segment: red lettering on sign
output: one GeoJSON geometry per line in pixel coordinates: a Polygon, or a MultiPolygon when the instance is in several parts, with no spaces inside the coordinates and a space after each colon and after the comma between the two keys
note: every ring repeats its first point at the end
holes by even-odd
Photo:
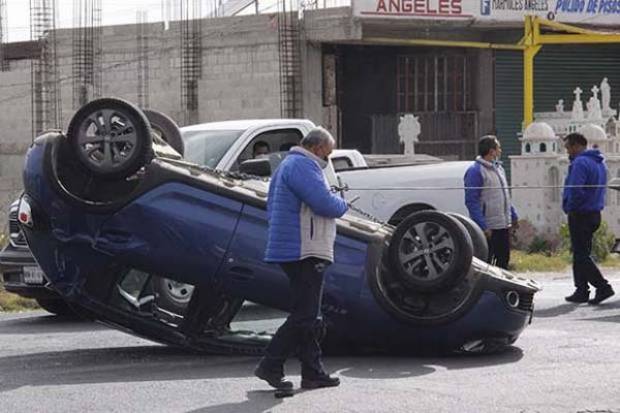
{"type": "Polygon", "coordinates": [[[444,16],[457,17],[462,16],[463,9],[462,4],[463,0],[377,0],[375,12],[370,14],[380,14],[384,13],[389,14],[410,14],[415,15],[444,16]]]}
{"type": "Polygon", "coordinates": [[[451,3],[452,9],[452,13],[455,14],[461,14],[462,12],[462,3],[461,5],[462,0],[452,0],[451,3]]]}

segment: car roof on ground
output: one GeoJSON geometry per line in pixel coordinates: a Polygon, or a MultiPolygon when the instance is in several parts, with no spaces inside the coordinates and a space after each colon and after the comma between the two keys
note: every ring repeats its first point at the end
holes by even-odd
{"type": "Polygon", "coordinates": [[[312,122],[306,119],[248,119],[246,120],[235,120],[215,122],[211,122],[188,126],[181,128],[181,131],[214,130],[246,130],[252,128],[259,128],[269,126],[289,125],[292,123],[304,123],[312,126],[312,122]]]}

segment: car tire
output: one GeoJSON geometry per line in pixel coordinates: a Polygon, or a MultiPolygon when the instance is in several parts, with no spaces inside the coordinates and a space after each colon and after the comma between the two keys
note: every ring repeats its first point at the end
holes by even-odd
{"type": "Polygon", "coordinates": [[[165,310],[178,315],[184,315],[192,295],[194,288],[194,286],[163,277],[157,276],[152,276],[152,282],[153,290],[155,294],[157,306],[165,310]]]}
{"type": "Polygon", "coordinates": [[[166,115],[158,111],[147,109],[143,110],[143,111],[151,126],[152,132],[160,137],[172,147],[176,151],[182,156],[184,153],[184,145],[179,127],[173,119],[166,115]]]}
{"type": "Polygon", "coordinates": [[[115,98],[102,98],[90,102],[80,108],[71,119],[67,132],[68,143],[81,165],[95,176],[110,179],[118,179],[130,176],[144,166],[152,155],[152,143],[151,128],[148,120],[142,111],[129,102],[115,98]]]}
{"type": "Polygon", "coordinates": [[[39,299],[41,298],[35,300],[39,305],[42,308],[48,312],[60,316],[76,316],[75,312],[72,309],[64,300],[58,299],[39,299]]]}
{"type": "Polygon", "coordinates": [[[447,214],[457,219],[467,230],[472,241],[473,251],[473,255],[480,260],[487,261],[489,253],[489,249],[487,239],[482,229],[470,218],[458,213],[449,213],[447,214]]]}
{"type": "Polygon", "coordinates": [[[444,213],[433,211],[420,211],[409,216],[398,225],[391,239],[388,252],[390,263],[397,279],[410,288],[417,292],[431,293],[450,289],[462,280],[467,274],[471,265],[473,254],[473,248],[471,238],[465,227],[456,219],[444,213]]]}

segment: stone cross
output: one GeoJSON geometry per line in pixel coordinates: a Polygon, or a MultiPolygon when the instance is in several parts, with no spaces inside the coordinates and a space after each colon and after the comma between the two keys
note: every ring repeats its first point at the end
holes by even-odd
{"type": "Polygon", "coordinates": [[[574,90],[573,94],[574,93],[576,98],[573,103],[572,114],[572,116],[571,116],[573,120],[582,120],[584,117],[583,110],[583,106],[581,101],[580,96],[583,91],[578,87],[574,90]]]}
{"type": "Polygon", "coordinates": [[[583,91],[578,87],[574,90],[574,94],[576,95],[576,101],[580,101],[580,95],[581,95],[583,91]]]}

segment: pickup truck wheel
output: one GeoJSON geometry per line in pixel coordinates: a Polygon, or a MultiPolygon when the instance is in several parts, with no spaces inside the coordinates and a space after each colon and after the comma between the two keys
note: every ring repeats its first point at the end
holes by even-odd
{"type": "Polygon", "coordinates": [[[402,281],[408,287],[418,292],[433,292],[450,289],[466,276],[469,271],[473,254],[472,241],[465,227],[456,219],[446,214],[435,211],[422,211],[410,215],[398,225],[392,237],[389,247],[389,259],[396,277],[402,281]]]}
{"type": "Polygon", "coordinates": [[[176,122],[168,116],[158,111],[147,109],[143,110],[143,111],[151,126],[152,132],[157,136],[166,142],[176,151],[182,156],[184,153],[184,145],[180,131],[180,130],[176,122]]]}
{"type": "Polygon", "coordinates": [[[61,316],[76,316],[75,312],[71,308],[64,300],[60,299],[36,299],[36,302],[45,310],[50,313],[61,316]]]}
{"type": "Polygon", "coordinates": [[[126,101],[114,98],[102,98],[90,102],[79,109],[71,119],[67,132],[67,137],[69,144],[82,166],[96,176],[112,179],[128,177],[145,165],[148,157],[152,152],[152,141],[150,124],[147,118],[137,107],[126,101]]]}
{"type": "Polygon", "coordinates": [[[153,279],[153,289],[156,295],[156,304],[161,308],[179,315],[184,315],[194,290],[194,286],[176,281],[171,279],[155,276],[153,279]]]}
{"type": "Polygon", "coordinates": [[[481,228],[470,218],[457,213],[447,213],[452,217],[458,220],[466,229],[469,234],[472,241],[473,251],[473,255],[480,260],[487,261],[489,252],[487,239],[481,228]]]}

